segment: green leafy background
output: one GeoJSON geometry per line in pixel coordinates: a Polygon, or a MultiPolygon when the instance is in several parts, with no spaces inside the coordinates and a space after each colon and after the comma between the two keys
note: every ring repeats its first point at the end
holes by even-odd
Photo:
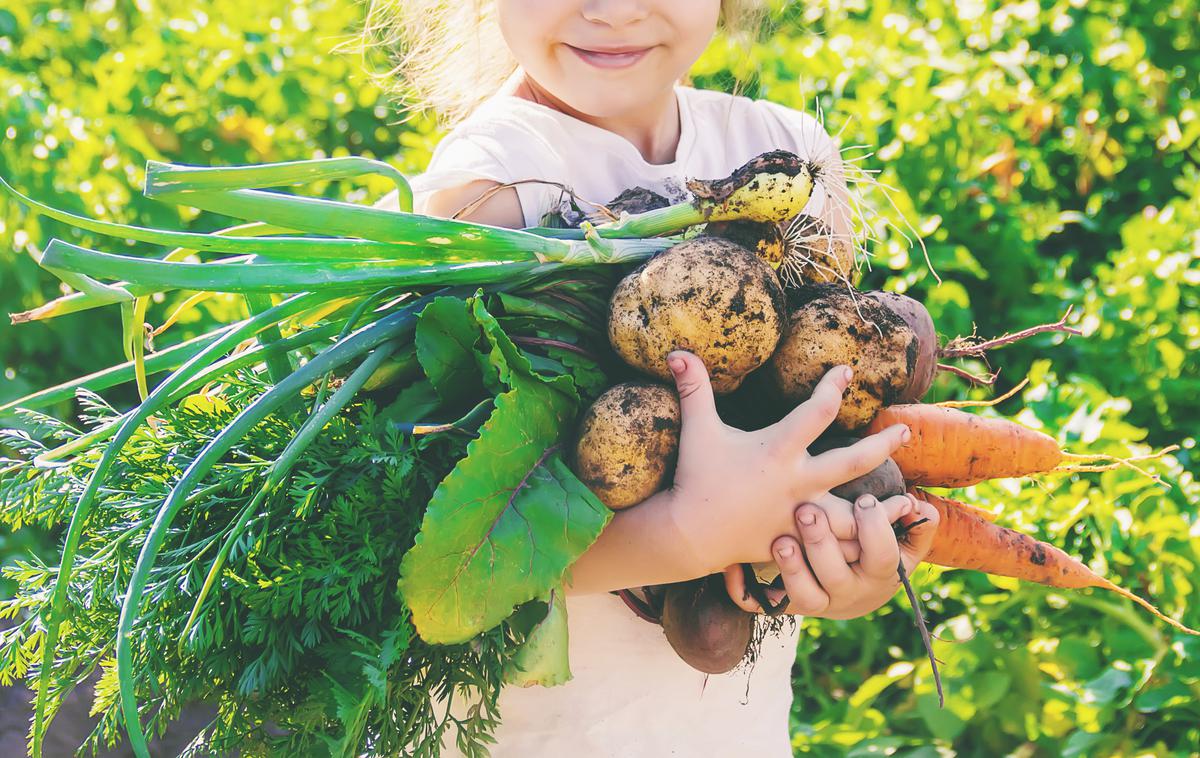
{"type": "MultiPolygon", "coordinates": [[[[1056,319],[1070,306],[1084,338],[1041,337],[993,355],[1003,390],[1029,375],[1030,385],[996,410],[1053,434],[1070,450],[1128,455],[1175,443],[1184,449],[1152,467],[1171,487],[1154,488],[1129,470],[996,483],[967,490],[963,498],[1003,513],[1002,521],[1060,545],[1192,626],[1200,626],[1200,604],[1187,602],[1200,571],[1194,426],[1200,418],[1200,314],[1200,38],[1197,1],[842,2],[776,7],[775,29],[750,51],[718,41],[692,72],[696,83],[822,111],[844,145],[866,145],[896,208],[877,190],[867,196],[880,215],[868,285],[907,290],[927,303],[943,336],[997,334],[1056,319]],[[902,215],[921,233],[942,284],[937,286],[919,254],[882,223],[902,215]]],[[[410,173],[425,163],[439,133],[427,118],[402,119],[389,99],[362,74],[360,57],[330,52],[358,23],[363,8],[346,0],[90,1],[0,0],[0,172],[22,189],[74,211],[128,223],[208,230],[226,221],[146,200],[138,194],[145,160],[223,164],[354,154],[385,158],[410,173]]],[[[1191,755],[1200,740],[1200,640],[1182,638],[1114,596],[1024,587],[979,575],[922,569],[915,575],[937,635],[948,706],[940,711],[909,611],[899,600],[868,618],[842,622],[805,621],[794,679],[793,740],[797,751],[825,755],[1191,755]]],[[[116,312],[0,329],[0,402],[119,359],[116,312]]],[[[31,307],[56,294],[57,284],[27,256],[54,235],[88,245],[92,239],[0,204],[0,300],[8,311],[31,307]]],[[[0,563],[32,550],[52,550],[53,534],[0,534],[0,563]]],[[[314,188],[331,196],[366,202],[385,190],[382,180],[314,188]]],[[[187,337],[236,303],[215,297],[167,340],[187,337]]],[[[933,399],[985,394],[943,377],[933,399]]],[[[151,308],[149,321],[160,324],[174,303],[169,297],[151,308]]]]}

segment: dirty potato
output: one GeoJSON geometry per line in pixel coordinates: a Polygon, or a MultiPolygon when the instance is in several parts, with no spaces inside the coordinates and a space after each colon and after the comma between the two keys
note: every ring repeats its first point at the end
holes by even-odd
{"type": "Polygon", "coordinates": [[[669,484],[677,457],[681,419],[677,395],[674,389],[651,383],[622,383],[604,392],[584,414],[575,447],[574,472],[609,508],[616,510],[639,503],[669,484]]]}
{"type": "Polygon", "coordinates": [[[783,325],[784,302],[781,286],[769,265],[741,246],[726,240],[701,236],[660,253],[627,276],[616,287],[610,301],[608,333],[613,348],[628,365],[665,380],[672,380],[665,358],[673,349],[689,350],[701,358],[709,371],[714,391],[724,395],[736,389],[746,375],[767,361],[779,341],[783,325]]]}
{"type": "Polygon", "coordinates": [[[854,430],[869,424],[879,410],[896,402],[909,383],[917,362],[918,338],[902,318],[872,299],[847,291],[839,285],[817,285],[798,289],[789,295],[789,312],[784,334],[767,370],[776,387],[789,403],[797,404],[809,398],[816,385],[829,369],[842,364],[854,369],[854,377],[845,393],[835,424],[846,430],[854,430]]]}

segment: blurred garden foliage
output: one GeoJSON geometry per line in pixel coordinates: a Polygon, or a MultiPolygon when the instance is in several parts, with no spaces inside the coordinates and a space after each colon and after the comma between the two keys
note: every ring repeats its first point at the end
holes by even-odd
{"type": "MultiPolygon", "coordinates": [[[[734,43],[716,42],[692,73],[697,86],[730,89],[823,113],[827,126],[871,168],[893,192],[868,191],[878,238],[866,284],[907,291],[926,302],[944,338],[972,333],[989,336],[1059,319],[1069,306],[1084,337],[1045,336],[995,352],[991,367],[1002,368],[997,393],[1029,376],[1029,387],[993,410],[1054,434],[1069,450],[1129,455],[1176,443],[1183,449],[1150,467],[1170,487],[1156,487],[1131,470],[979,485],[961,497],[1002,514],[1001,521],[1059,545],[1194,627],[1200,626],[1200,602],[1186,603],[1200,575],[1200,488],[1194,438],[1200,402],[1200,32],[1197,0],[990,2],[832,2],[785,5],[751,55],[734,43]],[[916,249],[882,223],[904,217],[921,233],[940,286],[916,249]]],[[[361,71],[358,57],[330,52],[358,24],[363,8],[346,0],[263,1],[106,0],[60,3],[0,0],[0,173],[33,196],[80,213],[128,223],[209,231],[228,222],[147,200],[139,194],[145,160],[214,165],[354,154],[385,158],[407,172],[419,171],[439,135],[427,118],[405,120],[361,71]]],[[[972,573],[921,569],[915,577],[937,635],[948,706],[940,710],[908,605],[898,600],[866,620],[805,623],[795,674],[794,743],[798,752],[822,755],[1191,755],[1200,741],[1200,639],[1184,638],[1115,596],[1024,587],[972,573]]],[[[119,360],[117,315],[102,312],[0,329],[0,402],[119,360]]],[[[28,256],[54,236],[119,252],[120,244],[96,240],[6,204],[0,207],[0,300],[9,312],[32,307],[59,292],[28,256]]],[[[384,186],[368,182],[314,188],[331,196],[369,202],[384,186]]],[[[932,399],[992,395],[942,375],[932,399]]],[[[27,535],[0,535],[0,563],[38,543],[27,535]]],[[[167,343],[186,338],[206,325],[203,315],[172,330],[167,343]]],[[[169,299],[153,308],[149,321],[160,324],[174,303],[169,299]]],[[[200,310],[234,308],[237,301],[211,300],[200,310]]]]}

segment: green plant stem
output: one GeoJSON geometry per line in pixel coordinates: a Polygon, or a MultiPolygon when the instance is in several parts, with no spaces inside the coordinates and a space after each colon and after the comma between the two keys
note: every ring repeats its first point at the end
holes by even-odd
{"type": "Polygon", "coordinates": [[[668,207],[630,215],[619,221],[596,225],[594,230],[604,238],[645,238],[677,233],[689,227],[706,222],[706,218],[692,202],[674,204],[668,207]]]}
{"type": "MultiPolygon", "coordinates": [[[[207,384],[229,374],[260,362],[268,355],[293,352],[335,336],[341,328],[341,324],[333,323],[303,331],[264,348],[260,346],[230,356],[207,366],[182,386],[172,392],[165,404],[172,404],[207,384]]],[[[45,466],[81,450],[86,450],[98,443],[111,438],[129,416],[135,413],[136,409],[117,418],[111,423],[99,428],[39,456],[35,460],[35,465],[45,466]]]]}
{"type": "MultiPolygon", "coordinates": [[[[261,254],[290,259],[310,259],[315,257],[340,258],[383,258],[429,260],[428,248],[418,248],[416,240],[402,240],[397,243],[359,239],[359,235],[347,234],[345,238],[323,237],[283,237],[229,236],[217,234],[160,230],[97,220],[60,210],[19,193],[0,176],[0,191],[25,205],[32,211],[80,229],[108,236],[191,250],[229,254],[261,254]]],[[[467,238],[459,241],[471,248],[488,249],[478,244],[479,240],[467,238]]],[[[322,208],[320,212],[309,210],[318,219],[329,214],[331,210],[322,208]]],[[[284,201],[298,201],[310,199],[279,195],[284,201]]],[[[523,235],[533,240],[543,239],[533,235],[523,235]]],[[[360,207],[349,204],[338,204],[351,208],[360,207]]],[[[333,203],[315,199],[314,203],[333,203]]],[[[240,214],[229,214],[242,219],[240,214]]],[[[465,249],[461,243],[456,249],[465,249]]],[[[86,290],[85,285],[76,288],[86,290]]]]}
{"type": "Polygon", "coordinates": [[[132,668],[131,630],[143,600],[142,595],[172,520],[192,489],[239,439],[268,415],[328,371],[332,370],[388,341],[410,334],[415,327],[417,313],[431,298],[423,297],[330,347],[256,399],[238,414],[191,462],[159,510],[155,522],[142,547],[123,602],[117,630],[117,676],[120,690],[123,719],[132,749],[139,758],[149,758],[145,735],[142,730],[132,668]]]}
{"type": "Polygon", "coordinates": [[[54,662],[60,626],[63,621],[72,566],[85,523],[100,487],[120,451],[142,422],[165,403],[170,394],[198,372],[210,357],[222,354],[243,339],[310,307],[318,301],[318,296],[305,294],[294,297],[228,331],[193,357],[156,388],[137,410],[124,420],[93,471],[76,505],[64,540],[59,575],[54,587],[45,632],[42,663],[39,675],[32,729],[31,750],[33,758],[41,758],[43,740],[48,723],[47,714],[50,680],[54,662]]]}
{"type": "MultiPolygon", "coordinates": [[[[590,227],[600,237],[608,239],[641,239],[679,233],[691,226],[705,223],[706,219],[692,202],[684,202],[667,207],[628,216],[623,220],[594,225],[590,227]]],[[[585,239],[590,230],[589,225],[575,228],[540,227],[528,227],[522,231],[552,239],[575,240],[585,239]]]]}
{"type": "MultiPolygon", "coordinates": [[[[267,355],[265,359],[266,368],[272,383],[277,383],[293,370],[287,354],[281,352],[267,355]]],[[[264,312],[274,305],[269,294],[260,293],[247,293],[243,296],[247,306],[248,311],[251,316],[264,312]]],[[[261,331],[257,338],[261,346],[265,348],[283,339],[278,323],[261,331]]]]}
{"type": "MultiPolygon", "coordinates": [[[[337,339],[340,340],[347,336],[351,330],[357,327],[360,319],[367,310],[388,295],[396,291],[392,288],[385,288],[361,300],[351,313],[344,325],[337,339]]],[[[313,406],[314,410],[323,403],[331,375],[327,373],[322,379],[314,398],[313,406]]]]}
{"type": "Polygon", "coordinates": [[[249,292],[288,293],[319,290],[328,293],[372,290],[391,285],[409,287],[493,283],[544,270],[548,271],[563,264],[545,264],[534,261],[519,261],[489,264],[471,263],[448,263],[425,266],[415,266],[386,261],[262,263],[250,262],[234,267],[206,264],[158,261],[101,253],[52,239],[43,255],[40,265],[61,277],[64,272],[88,271],[155,286],[219,292],[249,292]]]}
{"type": "Polygon", "coordinates": [[[54,208],[21,193],[0,177],[0,194],[6,194],[35,212],[81,229],[119,238],[213,253],[246,253],[301,260],[316,258],[368,258],[433,262],[446,259],[454,250],[472,253],[461,260],[502,260],[533,255],[553,257],[563,255],[570,243],[516,230],[392,211],[330,200],[251,190],[234,190],[219,192],[194,192],[183,195],[191,206],[241,219],[321,235],[317,237],[279,237],[231,236],[152,229],[96,220],[54,208]]]}
{"type": "Polygon", "coordinates": [[[382,345],[370,353],[320,408],[311,413],[284,450],[268,468],[265,475],[265,481],[250,503],[241,511],[208,572],[178,642],[181,651],[206,599],[234,544],[263,500],[275,494],[299,458],[329,421],[353,399],[378,368],[395,352],[397,345],[394,341],[382,345]]]}
{"type": "MultiPolygon", "coordinates": [[[[133,362],[129,361],[85,376],[76,378],[0,405],[0,414],[22,408],[31,410],[45,407],[73,398],[79,388],[95,392],[128,382],[134,378],[133,362]]],[[[144,363],[147,374],[151,375],[176,368],[219,338],[221,334],[238,324],[223,327],[146,356],[144,363]]]]}
{"type": "Polygon", "coordinates": [[[87,249],[55,239],[46,248],[39,262],[41,266],[63,279],[81,274],[124,279],[132,283],[170,288],[224,292],[265,292],[288,293],[301,291],[352,292],[390,286],[413,287],[497,283],[531,274],[546,273],[565,267],[641,261],[674,243],[663,240],[619,240],[610,242],[610,249],[597,249],[594,240],[571,243],[569,247],[558,252],[562,257],[556,261],[518,260],[459,263],[451,262],[423,265],[390,261],[361,261],[247,262],[237,266],[218,266],[202,263],[172,262],[109,254],[87,249]]]}
{"type": "Polygon", "coordinates": [[[152,161],[147,162],[144,196],[159,199],[184,195],[190,192],[294,185],[317,181],[331,181],[359,177],[373,173],[391,179],[397,188],[401,212],[411,212],[413,198],[411,189],[404,175],[388,163],[357,156],[283,162],[245,166],[217,167],[195,167],[152,161]]]}

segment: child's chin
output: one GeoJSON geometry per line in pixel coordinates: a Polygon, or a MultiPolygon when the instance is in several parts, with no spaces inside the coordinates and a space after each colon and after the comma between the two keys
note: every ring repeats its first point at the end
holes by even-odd
{"type": "Polygon", "coordinates": [[[557,98],[575,111],[597,119],[621,117],[636,112],[659,107],[665,95],[671,91],[672,82],[663,84],[660,88],[653,90],[642,82],[636,87],[614,87],[612,82],[576,82],[560,95],[556,93],[557,98]]]}

